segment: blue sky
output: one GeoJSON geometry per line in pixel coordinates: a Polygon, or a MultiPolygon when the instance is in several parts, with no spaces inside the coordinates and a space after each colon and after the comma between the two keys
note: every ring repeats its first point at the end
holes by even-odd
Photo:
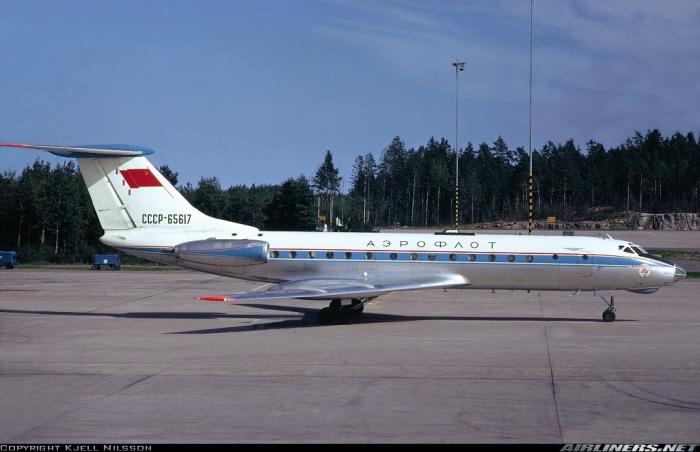
{"type": "MultiPolygon", "coordinates": [[[[529,0],[440,1],[406,0],[118,1],[0,1],[0,46],[3,63],[0,72],[0,141],[48,144],[129,143],[155,147],[154,164],[166,163],[179,172],[181,181],[196,182],[201,175],[217,175],[223,184],[277,183],[303,173],[311,177],[329,148],[347,183],[355,155],[372,151],[378,156],[394,135],[400,135],[409,147],[417,147],[431,136],[454,138],[454,71],[450,63],[458,56],[468,64],[460,78],[460,143],[492,141],[500,134],[510,146],[527,145],[529,0]]],[[[665,134],[700,130],[700,4],[696,1],[597,0],[583,1],[535,0],[533,139],[535,148],[547,140],[562,141],[572,137],[581,146],[591,138],[613,147],[637,130],[659,128],[665,134]]],[[[1,149],[0,170],[21,169],[38,154],[1,149]]]]}

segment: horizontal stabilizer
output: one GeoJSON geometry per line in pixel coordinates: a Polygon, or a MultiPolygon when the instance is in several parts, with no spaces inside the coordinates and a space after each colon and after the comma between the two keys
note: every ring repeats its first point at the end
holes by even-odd
{"type": "Polygon", "coordinates": [[[239,293],[223,296],[204,296],[197,298],[202,301],[210,301],[234,303],[240,301],[252,301],[295,298],[303,299],[365,298],[374,297],[391,292],[397,291],[454,287],[470,285],[469,280],[459,275],[436,275],[406,280],[378,281],[372,281],[345,279],[310,279],[294,281],[267,286],[265,290],[239,293]]]}
{"type": "Polygon", "coordinates": [[[71,158],[104,158],[133,157],[149,155],[155,152],[152,148],[147,147],[123,144],[112,144],[92,145],[70,146],[37,145],[14,143],[0,143],[0,147],[9,147],[20,148],[44,151],[59,156],[71,158]]]}

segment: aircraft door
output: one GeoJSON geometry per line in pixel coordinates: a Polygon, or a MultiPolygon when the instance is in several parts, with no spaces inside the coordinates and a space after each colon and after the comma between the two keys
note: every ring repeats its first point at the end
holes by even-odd
{"type": "Polygon", "coordinates": [[[592,277],[593,273],[594,264],[593,259],[590,255],[585,254],[579,257],[579,261],[577,267],[577,275],[582,278],[588,278],[592,277]]]}
{"type": "Polygon", "coordinates": [[[560,290],[586,290],[592,287],[594,266],[592,257],[588,255],[568,255],[566,261],[560,268],[560,290]]]}

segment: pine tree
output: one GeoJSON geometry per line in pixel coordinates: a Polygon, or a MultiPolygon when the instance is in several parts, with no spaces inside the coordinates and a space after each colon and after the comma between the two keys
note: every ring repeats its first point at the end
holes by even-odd
{"type": "Polygon", "coordinates": [[[314,230],[316,224],[314,208],[314,197],[309,182],[303,175],[296,179],[289,179],[285,181],[264,210],[267,217],[267,221],[266,228],[270,230],[307,231],[314,230]]]}
{"type": "Polygon", "coordinates": [[[161,165],[158,169],[158,171],[174,186],[172,187],[177,187],[178,179],[178,173],[173,171],[168,165],[161,165]]]}
{"type": "Polygon", "coordinates": [[[314,187],[319,195],[321,194],[325,195],[327,203],[326,202],[327,220],[330,228],[333,228],[333,200],[335,195],[339,192],[341,179],[338,169],[334,165],[331,151],[327,149],[323,164],[317,170],[313,182],[314,187]]]}

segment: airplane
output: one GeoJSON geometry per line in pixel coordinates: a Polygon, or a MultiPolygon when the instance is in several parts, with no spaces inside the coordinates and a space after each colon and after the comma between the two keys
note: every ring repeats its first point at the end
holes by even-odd
{"type": "Polygon", "coordinates": [[[145,157],[155,152],[151,148],[129,145],[54,146],[5,143],[0,146],[38,150],[69,158],[76,158],[104,233],[101,242],[122,252],[156,262],[229,277],[266,283],[253,291],[223,295],[205,295],[198,298],[203,301],[235,303],[241,301],[284,299],[330,300],[329,306],[320,309],[318,319],[321,324],[347,323],[360,316],[367,302],[390,292],[427,289],[475,289],[545,291],[597,292],[607,306],[602,316],[603,321],[612,322],[617,317],[613,291],[624,290],[642,294],[654,294],[660,287],[672,285],[686,276],[686,272],[674,263],[651,254],[635,243],[604,237],[481,234],[456,230],[430,233],[281,232],[260,230],[254,227],[207,216],[192,206],[145,157]]]}

